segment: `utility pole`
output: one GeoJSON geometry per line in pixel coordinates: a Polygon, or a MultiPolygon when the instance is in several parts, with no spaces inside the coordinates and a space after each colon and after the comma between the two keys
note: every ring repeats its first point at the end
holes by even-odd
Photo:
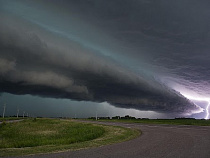
{"type": "Polygon", "coordinates": [[[17,119],[19,115],[19,109],[17,107],[17,119]]]}
{"type": "Polygon", "coordinates": [[[3,107],[3,119],[5,115],[6,104],[6,102],[3,107]]]}
{"type": "Polygon", "coordinates": [[[24,117],[25,111],[23,111],[23,119],[24,117]]]}
{"type": "Polygon", "coordinates": [[[97,119],[97,110],[96,112],[96,121],[97,119]]]}

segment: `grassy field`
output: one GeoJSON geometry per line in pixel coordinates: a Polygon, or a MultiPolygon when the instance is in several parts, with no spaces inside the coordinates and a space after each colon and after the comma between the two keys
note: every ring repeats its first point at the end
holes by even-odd
{"type": "Polygon", "coordinates": [[[4,118],[0,117],[0,121],[4,121],[15,120],[26,119],[28,117],[22,118],[24,117],[17,117],[19,118],[15,117],[6,117],[4,118]]]}
{"type": "Polygon", "coordinates": [[[0,156],[12,156],[42,153],[55,152],[63,151],[68,150],[77,150],[82,148],[93,147],[119,142],[127,140],[134,138],[138,136],[140,132],[136,130],[119,127],[100,125],[96,125],[92,124],[75,122],[76,121],[53,119],[27,119],[20,122],[12,123],[0,124],[0,156]]]}
{"type": "Polygon", "coordinates": [[[202,119],[198,120],[194,119],[112,119],[110,120],[106,119],[102,120],[104,119],[98,121],[105,121],[118,122],[135,123],[153,124],[162,124],[179,125],[188,125],[205,126],[210,126],[210,120],[206,120],[202,119]]]}

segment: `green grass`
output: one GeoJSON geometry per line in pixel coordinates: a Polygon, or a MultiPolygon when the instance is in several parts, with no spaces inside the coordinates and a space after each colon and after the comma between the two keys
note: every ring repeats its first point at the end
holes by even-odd
{"type": "Polygon", "coordinates": [[[73,121],[68,120],[50,119],[27,119],[21,122],[1,124],[0,127],[0,156],[12,156],[32,154],[54,152],[58,152],[68,150],[76,150],[89,147],[94,147],[128,140],[136,137],[139,135],[139,131],[132,129],[130,129],[119,127],[100,125],[96,125],[88,123],[81,123],[73,121]]]}
{"type": "Polygon", "coordinates": [[[1,141],[0,148],[13,148],[30,147],[46,145],[68,144],[85,141],[94,139],[103,135],[105,131],[102,127],[93,126],[89,124],[84,124],[82,125],[75,122],[70,123],[66,121],[53,120],[47,119],[37,119],[33,120],[27,120],[23,122],[19,123],[9,123],[6,125],[1,125],[0,128],[0,135],[2,139],[1,141]]]}
{"type": "Polygon", "coordinates": [[[198,120],[192,119],[113,119],[111,120],[105,119],[103,120],[98,120],[101,121],[105,121],[118,122],[135,123],[153,124],[162,124],[179,125],[188,125],[205,126],[210,126],[210,120],[206,120],[202,119],[198,120]]]}
{"type": "Polygon", "coordinates": [[[4,121],[15,120],[26,119],[26,116],[25,118],[21,117],[16,118],[18,117],[6,117],[4,118],[0,117],[0,121],[4,121]]]}

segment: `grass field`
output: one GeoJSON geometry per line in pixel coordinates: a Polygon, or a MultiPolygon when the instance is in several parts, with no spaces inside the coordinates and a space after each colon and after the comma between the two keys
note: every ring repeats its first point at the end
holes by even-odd
{"type": "Polygon", "coordinates": [[[139,135],[139,131],[132,129],[128,129],[120,127],[109,126],[75,122],[76,121],[53,119],[27,119],[20,122],[12,123],[0,124],[0,156],[11,156],[51,152],[55,152],[69,150],[77,150],[82,148],[93,147],[119,142],[131,139],[136,137],[139,135]]]}
{"type": "Polygon", "coordinates": [[[26,119],[27,117],[22,118],[24,117],[17,117],[19,118],[15,117],[6,117],[4,118],[0,117],[0,121],[4,121],[15,120],[26,119]]]}
{"type": "Polygon", "coordinates": [[[98,121],[105,121],[118,122],[135,123],[153,124],[163,124],[180,125],[188,125],[205,126],[210,126],[210,120],[206,120],[202,119],[198,120],[194,119],[114,119],[108,120],[110,119],[105,119],[103,120],[104,119],[98,121]]]}

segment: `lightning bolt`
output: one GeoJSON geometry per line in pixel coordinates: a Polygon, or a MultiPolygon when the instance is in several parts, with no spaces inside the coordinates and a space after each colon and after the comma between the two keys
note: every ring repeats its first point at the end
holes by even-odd
{"type": "Polygon", "coordinates": [[[209,111],[210,101],[209,101],[207,106],[206,109],[206,115],[205,119],[209,119],[209,111]]]}
{"type": "Polygon", "coordinates": [[[210,98],[203,98],[191,96],[190,95],[181,93],[182,95],[189,99],[193,101],[193,100],[202,101],[206,101],[208,103],[205,110],[206,112],[206,114],[205,119],[209,119],[209,112],[210,102],[210,98]]]}

